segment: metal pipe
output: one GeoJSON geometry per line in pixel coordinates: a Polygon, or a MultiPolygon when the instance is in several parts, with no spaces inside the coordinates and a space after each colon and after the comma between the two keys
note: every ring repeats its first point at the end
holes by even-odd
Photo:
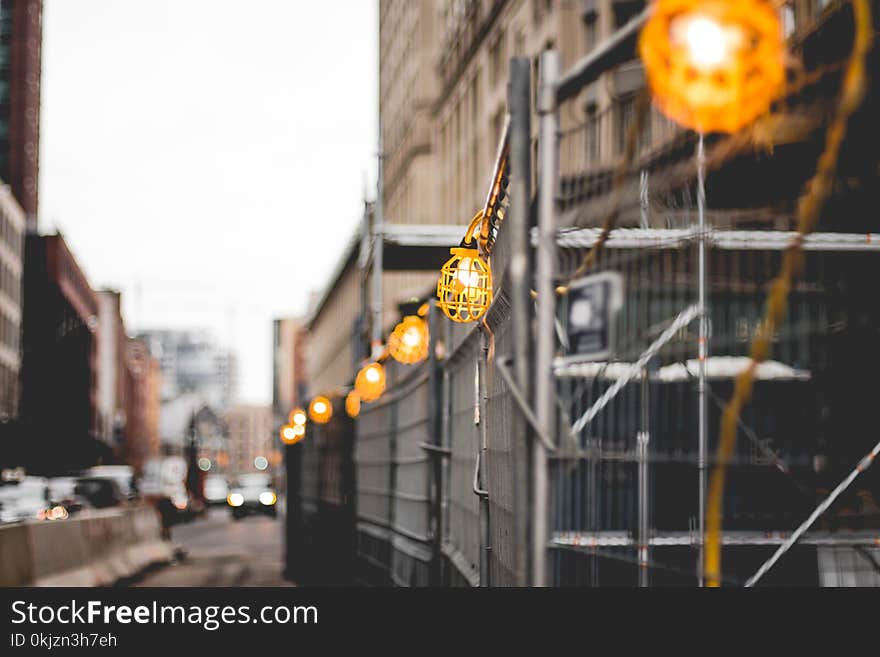
{"type": "Polygon", "coordinates": [[[553,452],[556,450],[556,446],[545,432],[535,416],[532,410],[528,405],[525,397],[518,387],[514,378],[507,366],[507,359],[503,358],[498,358],[495,362],[497,368],[508,387],[509,392],[527,421],[531,425],[537,436],[548,451],[553,452]]]}
{"type": "Polygon", "coordinates": [[[489,345],[485,331],[480,330],[481,348],[477,361],[478,417],[478,428],[479,442],[474,477],[474,491],[480,498],[480,587],[491,587],[490,561],[491,545],[489,496],[487,479],[486,454],[488,447],[488,442],[486,418],[486,405],[488,398],[486,379],[486,373],[489,345]]]}
{"type": "Polygon", "coordinates": [[[705,161],[704,136],[700,132],[697,147],[697,194],[698,216],[698,297],[699,319],[698,356],[699,361],[698,382],[698,451],[699,498],[698,515],[699,550],[698,581],[700,587],[704,586],[704,554],[706,498],[706,460],[708,429],[708,406],[706,360],[708,353],[708,316],[706,304],[707,270],[706,263],[705,196],[705,161]]]}
{"type": "Polygon", "coordinates": [[[639,544],[638,549],[639,587],[649,587],[649,572],[648,567],[649,561],[648,476],[648,447],[650,438],[649,429],[650,416],[649,407],[649,379],[647,366],[642,371],[641,405],[641,429],[637,436],[638,470],[638,528],[639,544]]]}
{"type": "MultiPolygon", "coordinates": [[[[531,126],[531,63],[529,58],[515,58],[510,60],[510,80],[508,88],[509,126],[506,136],[509,142],[510,206],[507,218],[511,252],[509,264],[513,361],[516,387],[530,400],[531,377],[529,372],[531,335],[530,258],[530,216],[532,181],[531,126]]],[[[524,459],[514,458],[513,462],[513,522],[514,541],[517,546],[515,561],[519,583],[526,584],[528,553],[523,547],[527,542],[528,528],[528,469],[524,459]]],[[[528,426],[520,423],[510,438],[513,445],[525,455],[527,448],[528,426]]]]}
{"type": "Polygon", "coordinates": [[[858,464],[854,469],[810,515],[792,534],[790,538],[783,544],[776,551],[745,584],[745,587],[753,587],[772,567],[798,540],[809,528],[849,486],[858,476],[870,467],[873,461],[880,452],[880,442],[877,442],[872,449],[858,464]]]}
{"type": "MultiPolygon", "coordinates": [[[[536,333],[535,384],[535,405],[537,421],[547,435],[553,435],[555,424],[555,379],[552,368],[555,343],[555,235],[556,229],[555,200],[558,177],[558,128],[557,83],[560,71],[559,54],[553,50],[541,53],[537,108],[539,119],[538,241],[537,250],[536,287],[538,295],[536,333]]],[[[532,524],[532,585],[544,587],[547,583],[546,549],[548,538],[548,520],[549,508],[547,451],[540,439],[532,442],[533,505],[532,524]]]]}
{"type": "Polygon", "coordinates": [[[648,177],[649,175],[647,170],[642,170],[640,173],[640,188],[639,192],[640,200],[640,228],[646,230],[650,228],[649,215],[649,194],[648,177]]]}
{"type": "Polygon", "coordinates": [[[380,121],[379,132],[379,148],[378,157],[377,190],[372,227],[372,291],[371,354],[371,358],[376,358],[383,342],[383,291],[382,286],[384,239],[383,231],[384,217],[383,213],[384,177],[383,173],[384,165],[383,141],[380,121]]]}
{"type": "Polygon", "coordinates": [[[433,552],[432,556],[430,580],[434,586],[441,586],[442,566],[441,540],[442,532],[442,460],[443,452],[450,452],[443,447],[442,418],[442,374],[437,353],[439,321],[436,299],[430,301],[427,316],[427,321],[429,333],[428,380],[429,431],[428,438],[431,442],[425,450],[430,457],[431,474],[429,492],[431,503],[428,517],[433,552]]]}

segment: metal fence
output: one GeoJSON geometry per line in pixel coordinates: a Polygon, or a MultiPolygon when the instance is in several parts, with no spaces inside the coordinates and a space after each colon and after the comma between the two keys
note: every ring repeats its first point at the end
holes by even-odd
{"type": "MultiPolygon", "coordinates": [[[[738,136],[706,139],[678,130],[653,112],[623,176],[615,170],[637,108],[635,97],[622,98],[602,113],[583,113],[581,91],[595,80],[589,61],[563,80],[553,77],[553,54],[544,54],[539,89],[538,187],[513,204],[491,252],[496,297],[483,323],[456,326],[431,314],[431,359],[417,367],[392,366],[389,389],[378,403],[365,404],[357,420],[355,442],[358,578],[369,584],[495,586],[695,585],[701,581],[705,481],[714,461],[721,411],[733,393],[734,377],[745,367],[752,339],[761,329],[768,288],[792,239],[797,196],[812,173],[821,146],[828,99],[840,81],[833,69],[815,83],[831,88],[799,88],[787,107],[801,116],[811,97],[820,104],[797,138],[778,145],[772,154],[758,153],[738,136]],[[602,360],[568,360],[568,296],[552,292],[576,275],[618,273],[623,283],[623,304],[612,320],[617,339],[602,360]],[[535,257],[532,301],[523,296],[514,262],[535,257]],[[589,268],[581,266],[610,214],[617,216],[615,229],[589,268]],[[533,226],[532,249],[513,238],[533,226]]],[[[787,315],[772,337],[772,356],[757,368],[752,399],[739,417],[736,449],[728,465],[723,510],[724,582],[741,585],[868,451],[880,354],[880,307],[873,286],[880,273],[880,238],[876,219],[864,215],[864,184],[876,176],[877,133],[866,133],[879,106],[874,91],[854,123],[841,169],[862,184],[840,185],[816,233],[803,241],[804,265],[787,297],[787,315]]],[[[870,550],[880,538],[880,477],[870,470],[781,561],[766,581],[778,584],[871,583],[870,550]]],[[[513,179],[531,168],[531,130],[511,118],[510,131],[530,147],[510,150],[513,179]]],[[[312,509],[312,483],[303,475],[303,510],[312,509]]],[[[315,465],[306,454],[304,472],[315,465]]]]}

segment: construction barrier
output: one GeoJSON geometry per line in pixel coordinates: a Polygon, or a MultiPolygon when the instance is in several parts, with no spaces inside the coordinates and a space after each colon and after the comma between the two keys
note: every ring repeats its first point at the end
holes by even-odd
{"type": "Polygon", "coordinates": [[[0,527],[0,586],[109,586],[124,578],[130,577],[152,564],[171,560],[173,553],[172,544],[162,538],[161,520],[153,508],[146,506],[98,510],[69,519],[52,521],[36,521],[0,527]]]}

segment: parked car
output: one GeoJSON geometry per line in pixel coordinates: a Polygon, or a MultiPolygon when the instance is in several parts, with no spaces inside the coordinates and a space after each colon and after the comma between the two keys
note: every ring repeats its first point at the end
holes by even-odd
{"type": "Polygon", "coordinates": [[[257,473],[250,473],[238,476],[237,486],[232,487],[227,497],[227,503],[230,508],[233,518],[237,520],[251,513],[263,513],[272,517],[276,517],[277,511],[276,507],[277,495],[272,484],[272,480],[269,475],[257,473]]]}
{"type": "Polygon", "coordinates": [[[0,523],[16,522],[20,521],[42,519],[50,505],[48,493],[48,480],[42,477],[26,476],[19,481],[4,483],[0,488],[0,523]]]}
{"type": "Polygon", "coordinates": [[[227,497],[229,493],[229,485],[224,475],[209,475],[205,478],[204,485],[204,494],[206,503],[210,506],[225,505],[227,502],[227,497]]]}
{"type": "Polygon", "coordinates": [[[126,497],[114,479],[102,477],[79,477],[74,490],[74,493],[83,497],[95,508],[107,508],[121,505],[128,499],[126,497]]]}
{"type": "Polygon", "coordinates": [[[113,480],[117,485],[125,499],[132,500],[138,496],[138,492],[135,484],[135,474],[133,468],[127,465],[104,465],[91,467],[83,475],[90,478],[104,478],[113,480]]]}
{"type": "Polygon", "coordinates": [[[92,508],[92,504],[82,495],[76,492],[76,487],[78,479],[75,477],[64,476],[66,477],[55,477],[48,479],[48,495],[50,504],[53,508],[57,506],[63,507],[68,514],[74,514],[88,508],[92,508]]]}

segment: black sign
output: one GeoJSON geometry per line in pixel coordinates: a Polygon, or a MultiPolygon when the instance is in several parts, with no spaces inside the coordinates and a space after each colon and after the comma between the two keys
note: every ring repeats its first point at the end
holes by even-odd
{"type": "Polygon", "coordinates": [[[613,350],[615,341],[615,318],[622,306],[623,296],[623,283],[621,274],[613,272],[606,272],[576,280],[569,287],[567,313],[567,334],[569,345],[569,353],[559,360],[563,362],[573,362],[606,360],[613,350]]]}

